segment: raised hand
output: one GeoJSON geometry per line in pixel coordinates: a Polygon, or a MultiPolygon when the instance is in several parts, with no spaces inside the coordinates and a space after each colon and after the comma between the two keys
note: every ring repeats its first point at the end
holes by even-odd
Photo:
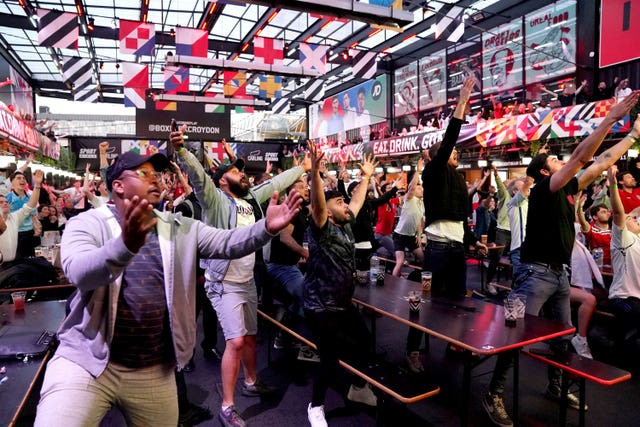
{"type": "Polygon", "coordinates": [[[99,153],[102,154],[106,154],[109,147],[109,142],[107,141],[101,141],[99,145],[99,153]]]}
{"type": "Polygon", "coordinates": [[[184,145],[184,133],[187,129],[187,125],[183,124],[179,130],[170,132],[170,141],[176,151],[183,147],[184,145]]]}
{"type": "Polygon", "coordinates": [[[465,103],[469,100],[475,84],[476,80],[474,76],[470,76],[465,79],[465,80],[461,88],[460,89],[460,97],[459,102],[461,103],[465,103]]]}
{"type": "MultiPolygon", "coordinates": [[[[321,161],[324,155],[319,147],[316,146],[312,141],[308,141],[307,143],[310,168],[315,171],[319,171],[321,166],[321,161]]],[[[306,155],[305,160],[306,162],[306,155]]]]}
{"type": "Polygon", "coordinates": [[[363,163],[358,163],[358,166],[363,174],[363,175],[367,177],[367,178],[371,176],[375,170],[375,168],[378,164],[373,154],[369,155],[365,155],[363,159],[363,163]]]}
{"type": "Polygon", "coordinates": [[[294,191],[290,192],[289,194],[282,204],[278,204],[278,193],[276,190],[272,195],[266,213],[266,228],[269,233],[276,234],[290,224],[300,210],[299,208],[302,202],[302,198],[298,192],[294,191]]]}
{"type": "Polygon", "coordinates": [[[610,117],[617,121],[621,119],[627,114],[628,114],[632,107],[637,104],[638,100],[640,96],[640,90],[634,90],[630,95],[626,97],[620,102],[612,106],[607,117],[610,117]]]}
{"type": "Polygon", "coordinates": [[[141,199],[136,195],[131,200],[127,199],[124,200],[124,212],[121,213],[121,218],[120,222],[122,230],[122,239],[128,249],[133,253],[137,253],[144,244],[146,240],[146,235],[155,227],[157,220],[153,213],[153,206],[145,199],[141,199]]]}
{"type": "Polygon", "coordinates": [[[36,170],[33,175],[34,182],[36,187],[40,187],[42,185],[44,178],[44,174],[42,170],[36,170]]]}
{"type": "Polygon", "coordinates": [[[618,169],[616,165],[612,165],[607,171],[607,178],[609,185],[617,185],[617,179],[618,169]]]}

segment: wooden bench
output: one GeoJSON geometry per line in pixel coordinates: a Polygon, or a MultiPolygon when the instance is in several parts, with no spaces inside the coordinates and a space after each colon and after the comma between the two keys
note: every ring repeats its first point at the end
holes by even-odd
{"type": "Polygon", "coordinates": [[[568,351],[558,351],[552,352],[534,348],[529,348],[521,351],[526,355],[562,370],[562,376],[560,416],[560,425],[565,427],[566,423],[567,408],[568,404],[566,396],[569,386],[569,381],[570,377],[574,379],[578,385],[580,406],[579,413],[579,426],[585,426],[585,415],[586,411],[585,407],[586,397],[586,379],[606,386],[611,386],[630,379],[632,375],[628,372],[596,360],[585,358],[568,351]]]}
{"type": "MultiPolygon", "coordinates": [[[[414,403],[435,395],[441,391],[438,385],[431,384],[422,377],[418,377],[414,374],[410,374],[393,368],[390,364],[378,363],[374,363],[363,366],[355,367],[344,361],[340,360],[340,365],[350,372],[362,378],[381,391],[404,404],[414,403]]],[[[294,337],[303,343],[314,349],[317,349],[316,345],[308,338],[302,334],[288,327],[261,310],[258,310],[258,314],[263,318],[294,337]]],[[[269,350],[271,347],[271,342],[269,342],[269,350]]]]}

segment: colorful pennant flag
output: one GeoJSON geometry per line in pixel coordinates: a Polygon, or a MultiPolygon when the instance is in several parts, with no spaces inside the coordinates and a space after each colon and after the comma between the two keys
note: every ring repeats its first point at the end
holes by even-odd
{"type": "Polygon", "coordinates": [[[284,97],[279,99],[274,103],[272,105],[271,110],[273,114],[285,114],[289,112],[290,110],[290,102],[289,98],[284,97]]]}
{"type": "MultiPolygon", "coordinates": [[[[239,114],[248,113],[253,113],[255,110],[253,106],[247,106],[241,105],[239,106],[235,106],[235,112],[239,114]]],[[[233,99],[246,99],[244,100],[254,99],[254,97],[250,95],[237,95],[233,97],[235,98],[233,99]]]]}
{"type": "Polygon", "coordinates": [[[305,100],[315,102],[319,101],[324,98],[325,90],[325,84],[324,80],[318,79],[314,79],[310,83],[304,91],[304,96],[305,100]]]}
{"type": "Polygon", "coordinates": [[[120,27],[119,31],[120,49],[121,54],[145,55],[150,56],[154,56],[155,40],[155,25],[151,23],[145,23],[120,19],[119,22],[120,27]]]}
{"type": "Polygon", "coordinates": [[[283,59],[283,50],[284,44],[283,40],[260,37],[254,37],[254,63],[277,65],[283,65],[282,61],[283,59]]]}
{"type": "Polygon", "coordinates": [[[377,63],[376,59],[377,55],[377,52],[367,51],[356,51],[352,50],[350,53],[355,62],[352,66],[353,77],[367,79],[373,78],[377,70],[377,63]]]}
{"type": "Polygon", "coordinates": [[[369,0],[369,4],[374,5],[387,7],[391,7],[394,9],[398,10],[402,10],[402,0],[369,0]]]}
{"type": "Polygon", "coordinates": [[[260,75],[259,93],[259,97],[264,99],[268,98],[273,99],[282,97],[282,76],[264,75],[260,75]]]}
{"type": "Polygon", "coordinates": [[[165,66],[164,71],[164,88],[166,93],[180,93],[189,92],[189,68],[180,66],[165,66]]]}
{"type": "Polygon", "coordinates": [[[232,71],[224,71],[224,81],[223,92],[225,96],[229,97],[233,97],[242,96],[246,95],[246,85],[247,83],[246,72],[232,71]]]}
{"type": "Polygon", "coordinates": [[[149,80],[148,65],[133,63],[122,63],[122,74],[124,90],[124,105],[128,107],[135,107],[141,109],[146,108],[146,91],[149,86],[149,80]]]}
{"type": "Polygon", "coordinates": [[[298,47],[300,64],[303,68],[314,69],[323,74],[326,73],[327,53],[329,46],[324,45],[310,44],[301,42],[298,47]]]}
{"type": "Polygon", "coordinates": [[[178,27],[175,31],[176,54],[181,55],[206,58],[208,55],[208,31],[199,29],[192,28],[178,27]]]}
{"type": "Polygon", "coordinates": [[[79,91],[74,90],[74,101],[85,102],[95,103],[99,100],[99,95],[97,85],[91,85],[79,91]]]}
{"type": "Polygon", "coordinates": [[[90,59],[75,57],[63,57],[63,62],[62,66],[63,72],[63,77],[65,81],[73,85],[73,90],[74,100],[86,102],[96,102],[98,99],[98,93],[97,86],[93,83],[92,72],[92,68],[90,59]]]}
{"type": "Polygon", "coordinates": [[[38,44],[42,46],[72,49],[78,50],[79,27],[78,24],[78,15],[73,13],[66,13],[44,9],[37,9],[38,23],[38,44]]]}

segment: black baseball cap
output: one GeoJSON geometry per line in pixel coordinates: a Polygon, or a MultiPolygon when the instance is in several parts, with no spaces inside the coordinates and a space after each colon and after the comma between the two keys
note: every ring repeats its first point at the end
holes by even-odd
{"type": "Polygon", "coordinates": [[[157,153],[147,157],[139,154],[134,151],[129,151],[119,155],[107,170],[107,177],[106,182],[108,190],[112,192],[112,183],[121,176],[122,172],[133,169],[147,162],[151,163],[156,171],[161,172],[170,167],[169,161],[166,156],[160,153],[157,153]]]}
{"type": "Polygon", "coordinates": [[[236,167],[240,171],[244,170],[245,165],[245,161],[239,158],[236,158],[235,162],[222,164],[218,166],[213,175],[213,180],[216,186],[219,186],[219,182],[223,175],[234,167],[236,167]]]}

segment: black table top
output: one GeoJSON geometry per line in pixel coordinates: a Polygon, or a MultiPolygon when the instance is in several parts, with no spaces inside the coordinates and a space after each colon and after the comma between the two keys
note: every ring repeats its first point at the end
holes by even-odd
{"type": "MultiPolygon", "coordinates": [[[[0,374],[0,378],[7,377],[6,381],[0,384],[0,426],[9,425],[21,406],[23,400],[46,360],[41,357],[26,360],[0,360],[0,367],[5,367],[6,374],[0,374]]],[[[25,331],[38,332],[44,330],[56,331],[64,318],[65,312],[65,301],[43,301],[41,302],[27,302],[24,311],[15,312],[13,304],[6,304],[0,305],[0,324],[13,324],[25,327],[25,331]]]]}
{"type": "Polygon", "coordinates": [[[421,311],[417,314],[410,313],[407,297],[410,291],[422,291],[422,284],[385,274],[385,285],[380,287],[372,286],[357,286],[353,298],[355,302],[408,325],[422,330],[431,335],[481,355],[490,355],[514,349],[574,332],[573,326],[526,314],[524,319],[518,319],[515,327],[505,326],[503,306],[468,298],[462,298],[456,301],[443,298],[433,298],[427,293],[422,293],[421,311]]]}

